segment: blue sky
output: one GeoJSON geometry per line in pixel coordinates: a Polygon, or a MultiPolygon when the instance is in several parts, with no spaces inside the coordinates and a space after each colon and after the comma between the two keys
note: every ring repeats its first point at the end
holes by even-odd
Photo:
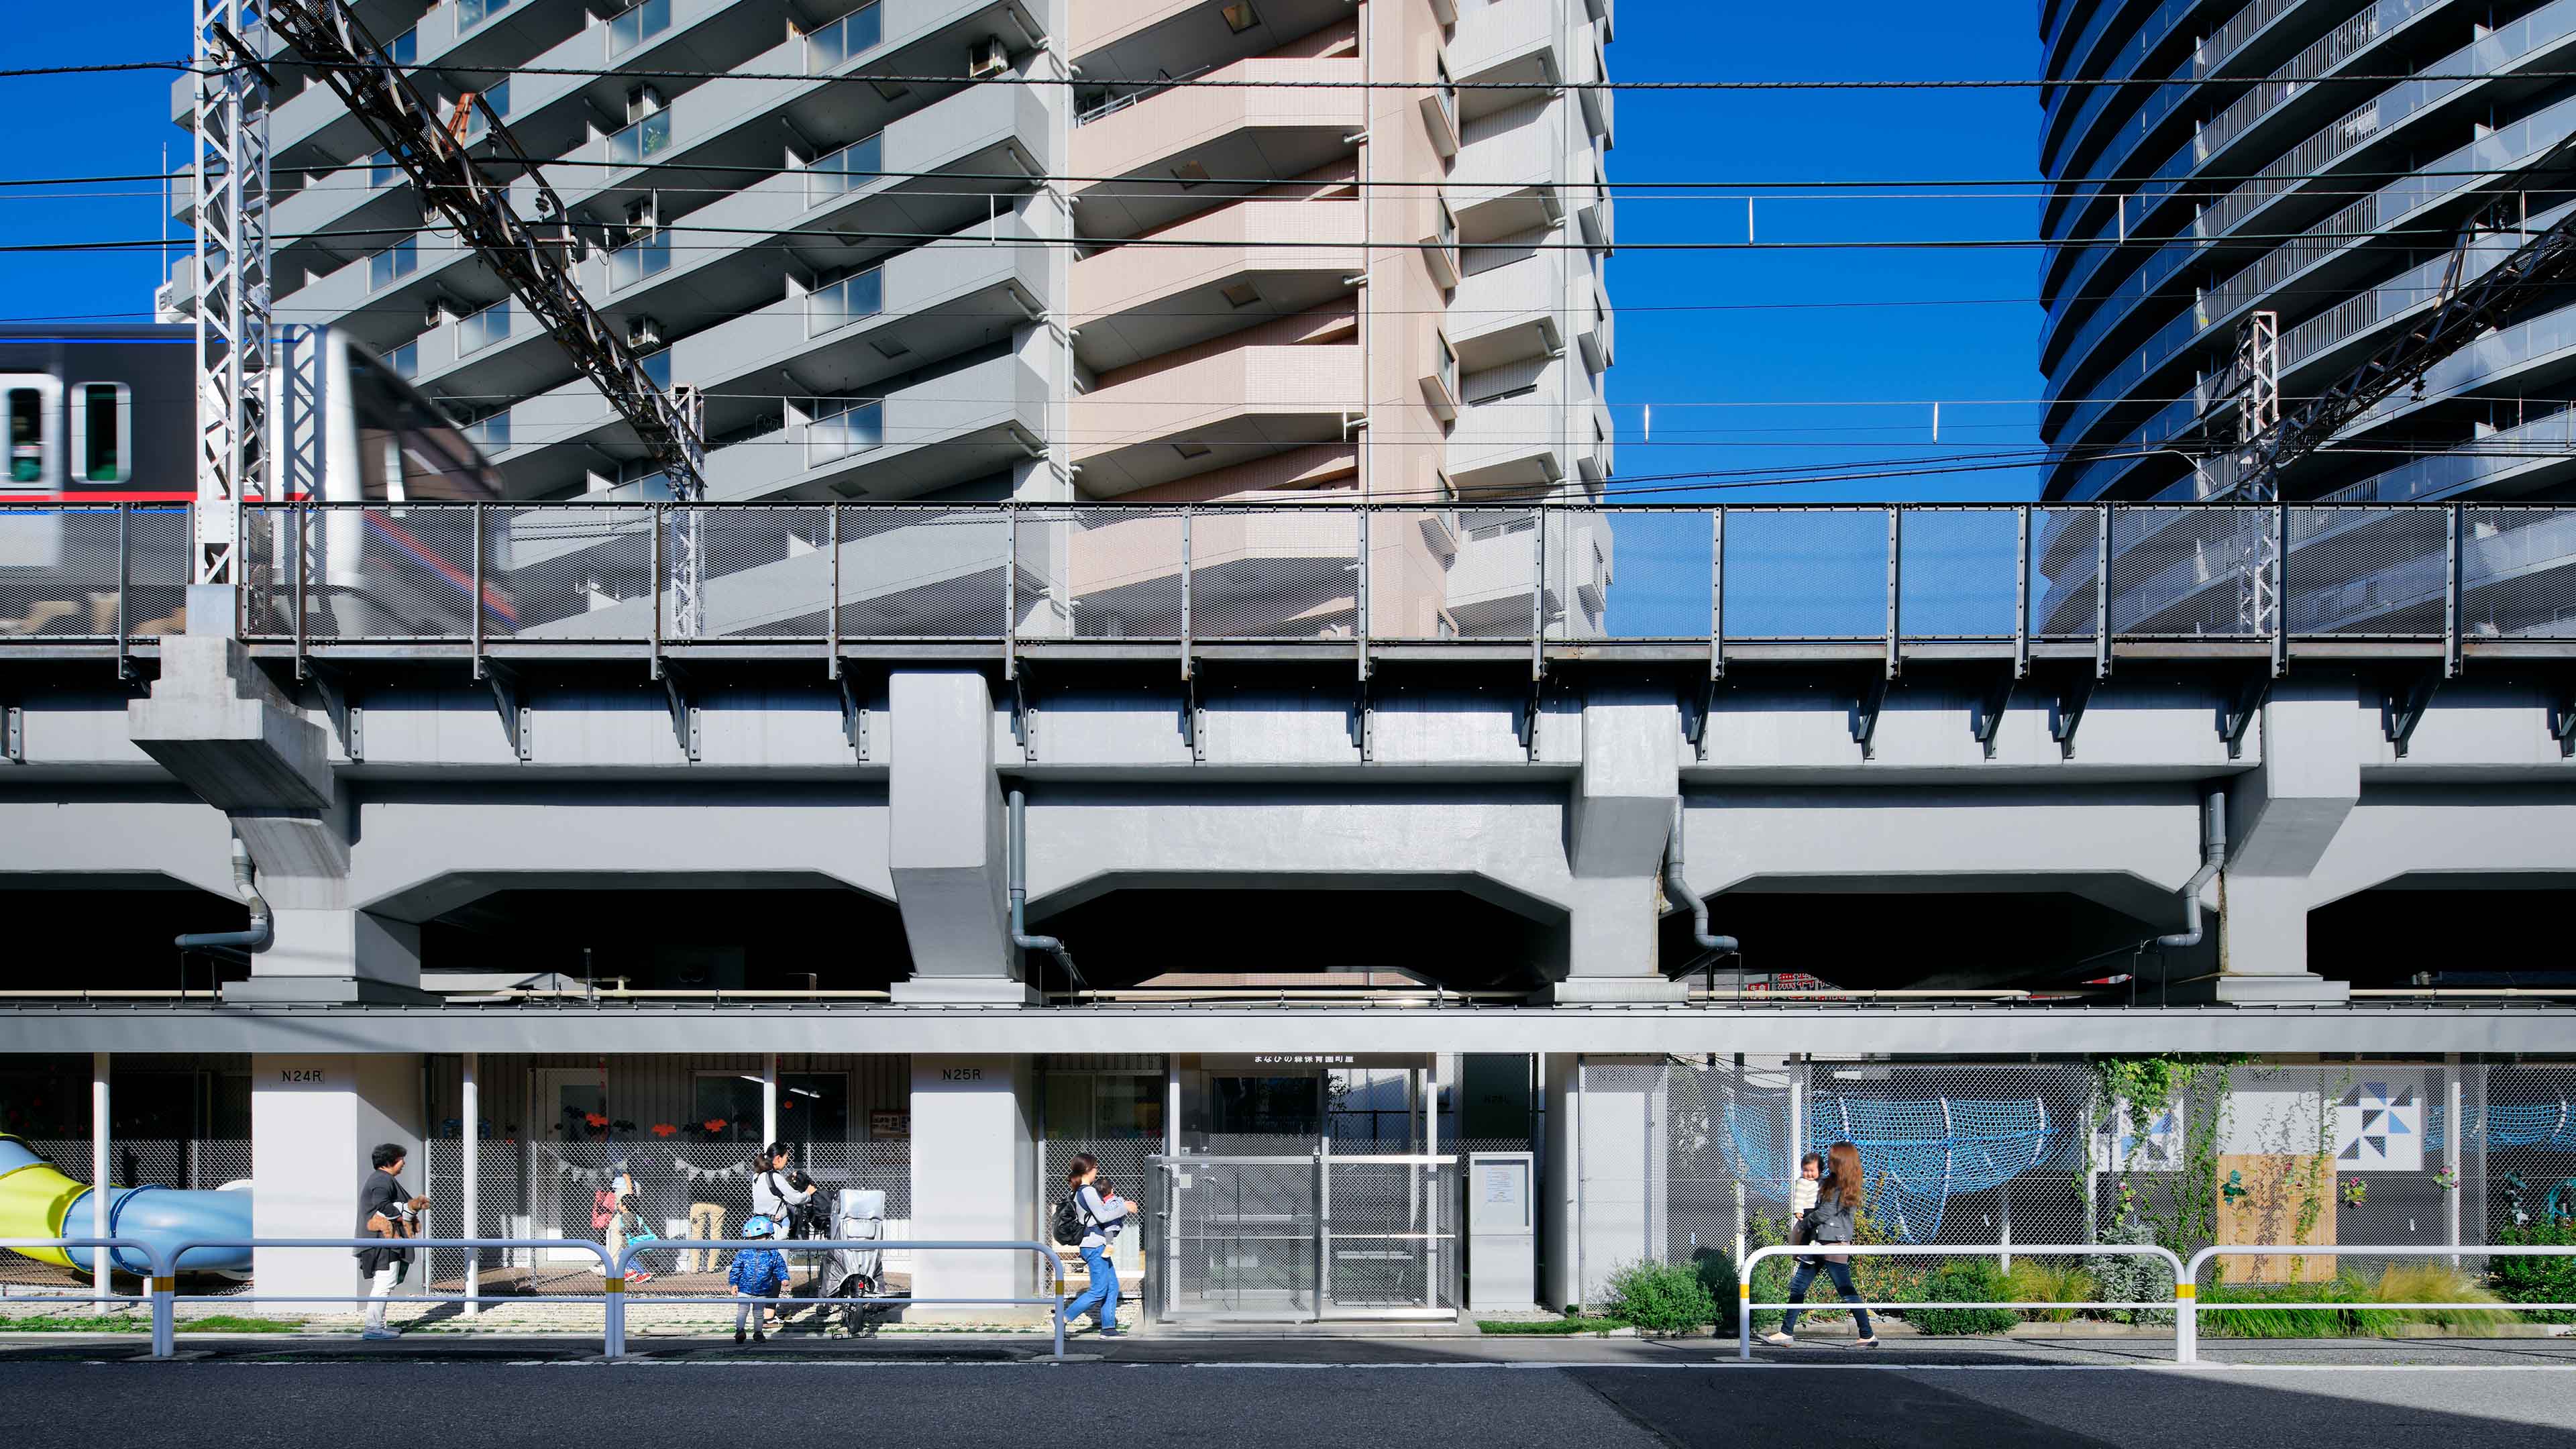
{"type": "MultiPolygon", "coordinates": [[[[1611,382],[1620,476],[1845,465],[2036,444],[2037,252],[2032,249],[1655,252],[1630,246],[1610,262],[1619,351],[1611,382]],[[1937,444],[1931,402],[1943,401],[1937,444]]],[[[2036,167],[2036,91],[1620,93],[1613,183],[2028,178],[2036,167]]],[[[2034,4],[1921,5],[1855,0],[1826,9],[1707,0],[1624,0],[1610,65],[1618,80],[2027,77],[2038,65],[2034,4]]],[[[8,80],[12,175],[151,171],[186,158],[186,134],[167,122],[168,73],[8,80]]],[[[1758,194],[1754,222],[1758,241],[2030,237],[2037,209],[2024,186],[2008,196],[1909,196],[1873,190],[1827,198],[1758,194]]],[[[16,18],[5,64],[174,58],[187,49],[182,0],[113,0],[112,4],[32,6],[16,18]]],[[[148,253],[0,256],[0,317],[148,313],[158,260],[148,253]]],[[[1826,611],[1873,629],[1868,540],[1810,533],[1761,548],[1769,578],[1758,593],[1816,626],[1826,611]]],[[[1679,629],[1704,604],[1707,546],[1687,529],[1632,520],[1619,530],[1621,630],[1670,615],[1679,629]]],[[[160,235],[159,195],[149,186],[112,187],[83,200],[21,191],[0,202],[0,243],[160,235]]],[[[2018,468],[1943,476],[1656,494],[1658,501],[2023,500],[2036,493],[2036,470],[2018,468]]],[[[1619,194],[1617,233],[1622,243],[1745,239],[1745,191],[1619,194]]],[[[1960,570],[1984,577],[2008,568],[2010,538],[1981,535],[1958,546],[1960,570]]],[[[1758,610],[1736,609],[1735,625],[1755,633],[1758,610]]]]}

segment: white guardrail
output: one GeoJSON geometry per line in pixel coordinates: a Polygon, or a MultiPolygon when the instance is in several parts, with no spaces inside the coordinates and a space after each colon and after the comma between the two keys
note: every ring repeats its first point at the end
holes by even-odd
{"type": "Polygon", "coordinates": [[[150,1308],[152,1357],[169,1358],[175,1354],[175,1307],[180,1296],[174,1266],[190,1251],[207,1248],[363,1249],[396,1245],[404,1250],[501,1249],[586,1253],[598,1261],[603,1290],[595,1294],[510,1295],[410,1293],[379,1300],[368,1294],[314,1295],[215,1294],[194,1296],[227,1305],[262,1303],[347,1304],[504,1303],[601,1304],[603,1314],[603,1349],[611,1360],[625,1354],[629,1269],[646,1253],[762,1248],[798,1253],[839,1251],[994,1251],[1031,1253],[1045,1266],[1049,1297],[1040,1298],[932,1298],[910,1297],[824,1298],[650,1295],[652,1304],[921,1305],[1041,1306],[1050,1309],[1055,1355],[1063,1355],[1066,1324],[1063,1267],[1053,1250],[1035,1241],[872,1239],[747,1239],[638,1242],[613,1257],[604,1245],[589,1240],[513,1238],[430,1238],[194,1239],[158,1248],[132,1238],[0,1238],[0,1249],[57,1248],[107,1248],[122,1258],[130,1254],[149,1264],[146,1295],[73,1295],[88,1301],[150,1308]]]}
{"type": "Polygon", "coordinates": [[[2198,1313],[2284,1308],[2292,1311],[2393,1309],[2474,1310],[2517,1312],[2576,1310],[2576,1303],[2391,1303],[2266,1302],[2258,1304],[2200,1304],[2195,1283],[2202,1267],[2213,1258],[2255,1256],[2304,1257],[2399,1257],[2444,1258],[2522,1256],[2576,1256],[2576,1247],[2508,1245],[2409,1246],[2225,1244],[2195,1252],[2176,1283],[2177,1363],[2197,1363],[2198,1313]]]}
{"type": "MultiPolygon", "coordinates": [[[[1846,1309],[1840,1298],[1798,1303],[1757,1303],[1752,1300],[1752,1282],[1756,1264],[1767,1258],[1831,1254],[1857,1256],[1928,1256],[1974,1258],[2004,1255],[2042,1257],[2063,1255],[2161,1258],[2177,1283],[2183,1282],[2184,1264],[2175,1253],[2154,1244],[2014,1245],[1887,1245],[1819,1244],[1763,1247],[1746,1254],[1739,1275],[1738,1358],[1751,1360],[1753,1311],[1798,1308],[1816,1312],[1846,1309]]],[[[2173,1301],[2135,1302],[2001,1302],[1928,1301],[1922,1302],[1869,1302],[1858,1305],[1870,1309],[1992,1308],[1999,1309],[2173,1309],[2173,1301]]]]}
{"type": "Polygon", "coordinates": [[[2576,1246],[2466,1245],[2442,1246],[2225,1244],[2199,1250],[2187,1263],[2162,1246],[2115,1244],[2055,1245],[2011,1243],[1915,1246],[1835,1244],[1763,1247],[1746,1254],[1739,1277],[1738,1357],[1750,1360],[1754,1310],[1846,1311],[1851,1306],[1834,1297],[1798,1302],[1754,1302],[1751,1285],[1755,1266],[1764,1259],[1830,1253],[1852,1256],[1930,1256],[1968,1258],[1995,1256],[2130,1256],[2162,1259],[2174,1281],[2174,1297],[2164,1301],[1990,1301],[1865,1302],[1857,1306],[1873,1310],[1938,1309],[2124,1309],[2170,1311],[2176,1315],[2176,1363],[2198,1363],[2199,1313],[2260,1309],[2325,1310],[2576,1311],[2576,1303],[2263,1302],[2258,1304],[2200,1303],[2196,1280],[2205,1264],[2219,1257],[2411,1257],[2440,1258],[2534,1256],[2576,1257],[2576,1246]]]}

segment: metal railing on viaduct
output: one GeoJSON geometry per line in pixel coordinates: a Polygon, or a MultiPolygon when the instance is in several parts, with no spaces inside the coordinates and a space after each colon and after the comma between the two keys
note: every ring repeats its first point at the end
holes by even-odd
{"type": "MultiPolygon", "coordinates": [[[[1648,506],[1347,504],[1051,505],[305,502],[247,505],[235,627],[249,640],[319,652],[357,647],[614,654],[721,647],[783,657],[950,644],[1005,656],[1081,644],[1156,654],[1258,644],[1288,653],[1522,649],[1705,655],[1719,673],[1730,659],[1926,657],[2088,658],[2106,674],[2116,651],[2172,657],[2330,655],[2462,658],[2576,654],[2576,507],[2462,505],[2124,505],[1648,506]]],[[[173,504],[0,504],[0,644],[137,642],[183,627],[188,511],[173,504]]]]}

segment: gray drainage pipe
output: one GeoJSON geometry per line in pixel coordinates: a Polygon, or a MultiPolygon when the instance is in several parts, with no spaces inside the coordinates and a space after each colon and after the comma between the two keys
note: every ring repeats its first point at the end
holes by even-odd
{"type": "Polygon", "coordinates": [[[1026,894],[1026,863],[1025,792],[1014,789],[1008,794],[1008,884],[1011,940],[1014,947],[1023,951],[1040,951],[1052,955],[1076,988],[1087,988],[1087,984],[1075,966],[1068,949],[1057,937],[1027,934],[1025,916],[1026,894]]]}
{"type": "Polygon", "coordinates": [[[248,928],[243,931],[183,934],[175,938],[175,944],[181,951],[206,950],[243,958],[265,951],[274,942],[273,921],[270,907],[255,886],[252,860],[246,844],[237,836],[231,841],[231,860],[235,893],[244,901],[250,911],[248,928]]]}
{"type": "Polygon", "coordinates": [[[1740,953],[1736,937],[1711,935],[1707,903],[1688,886],[1684,872],[1683,811],[1682,801],[1675,799],[1664,874],[1667,893],[1678,903],[1686,903],[1692,917],[1693,941],[1703,952],[1721,955],[1740,953]]]}
{"type": "Polygon", "coordinates": [[[2221,868],[2226,847],[2227,832],[2223,789],[2212,788],[2204,798],[2202,864],[2182,889],[2187,927],[2181,932],[2157,936],[2153,944],[2161,948],[2182,949],[2198,946],[2205,935],[2200,893],[2221,868]]]}

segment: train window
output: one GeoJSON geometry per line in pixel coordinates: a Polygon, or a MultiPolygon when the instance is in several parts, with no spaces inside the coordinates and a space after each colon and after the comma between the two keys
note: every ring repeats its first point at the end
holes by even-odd
{"type": "Polygon", "coordinates": [[[7,439],[7,482],[18,484],[46,484],[54,481],[54,452],[49,433],[49,423],[58,393],[52,377],[31,377],[0,382],[0,410],[4,410],[7,439]]]}
{"type": "Polygon", "coordinates": [[[132,476],[132,416],[130,390],[124,383],[83,383],[78,390],[74,422],[80,451],[77,477],[83,481],[96,484],[126,483],[132,476]]]}

